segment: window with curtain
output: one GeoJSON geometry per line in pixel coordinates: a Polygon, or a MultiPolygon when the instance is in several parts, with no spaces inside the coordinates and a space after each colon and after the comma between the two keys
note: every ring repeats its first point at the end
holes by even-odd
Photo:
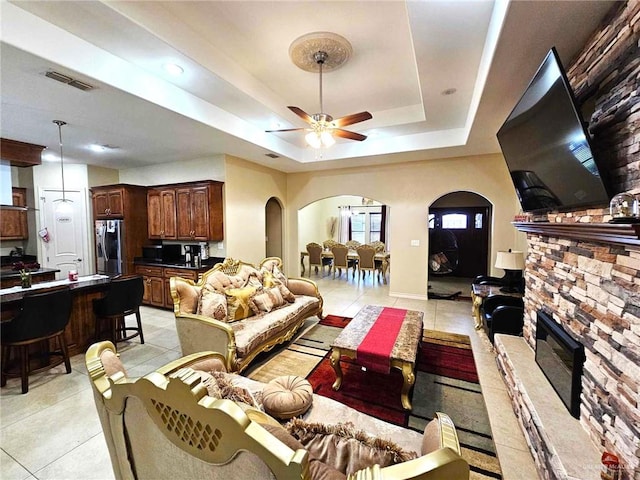
{"type": "Polygon", "coordinates": [[[366,238],[366,229],[367,217],[366,213],[362,212],[352,212],[351,219],[351,240],[356,240],[363,244],[367,243],[366,238]]]}

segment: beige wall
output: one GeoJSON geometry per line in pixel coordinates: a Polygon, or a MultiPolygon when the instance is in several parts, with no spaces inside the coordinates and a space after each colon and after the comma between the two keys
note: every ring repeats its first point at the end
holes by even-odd
{"type": "MultiPolygon", "coordinates": [[[[414,298],[427,298],[427,269],[428,236],[427,221],[428,207],[434,200],[447,193],[460,190],[474,192],[487,198],[493,204],[494,220],[492,231],[491,264],[495,263],[495,251],[511,248],[523,241],[523,235],[517,232],[510,223],[520,208],[504,160],[500,154],[371,167],[288,174],[287,179],[287,219],[290,236],[287,245],[289,257],[294,258],[298,255],[298,210],[316,200],[338,195],[348,194],[372,198],[390,207],[389,237],[393,242],[390,278],[390,294],[414,298]],[[411,246],[411,240],[417,240],[420,246],[411,246]]],[[[492,273],[502,275],[501,271],[492,273]]]]}
{"type": "MultiPolygon", "coordinates": [[[[287,195],[286,174],[235,157],[227,156],[225,164],[225,239],[228,256],[252,263],[258,263],[266,256],[265,245],[265,208],[268,200],[272,197],[276,197],[283,206],[283,213],[285,220],[289,214],[286,199],[287,195]]],[[[283,235],[285,247],[283,257],[287,270],[291,269],[292,262],[287,255],[287,249],[290,242],[295,240],[297,233],[293,237],[285,221],[283,228],[283,235]]]]}
{"type": "Polygon", "coordinates": [[[167,163],[135,168],[120,170],[119,182],[127,184],[142,185],[146,186],[188,182],[202,180],[206,180],[225,181],[225,159],[224,155],[219,155],[213,157],[167,163]]]}
{"type": "Polygon", "coordinates": [[[88,166],[88,185],[90,188],[95,186],[108,185],[120,183],[120,178],[119,171],[114,169],[94,166],[88,166]]]}

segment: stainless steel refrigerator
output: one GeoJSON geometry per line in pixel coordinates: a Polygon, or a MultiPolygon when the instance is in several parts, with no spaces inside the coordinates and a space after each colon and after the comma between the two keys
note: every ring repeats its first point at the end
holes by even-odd
{"type": "Polygon", "coordinates": [[[124,220],[96,220],[95,225],[96,257],[97,261],[97,273],[112,276],[121,275],[124,270],[125,249],[124,242],[124,220]]]}

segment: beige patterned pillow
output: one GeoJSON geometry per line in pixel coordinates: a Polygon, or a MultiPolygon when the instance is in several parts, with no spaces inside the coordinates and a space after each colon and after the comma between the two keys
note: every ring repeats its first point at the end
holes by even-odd
{"type": "Polygon", "coordinates": [[[324,463],[340,471],[348,476],[363,468],[378,464],[382,467],[404,462],[418,457],[415,452],[407,452],[393,442],[383,439],[372,437],[362,431],[357,429],[350,423],[340,423],[333,425],[327,425],[320,423],[308,423],[295,417],[284,426],[288,432],[302,443],[309,452],[324,463]]]}
{"type": "Polygon", "coordinates": [[[197,314],[209,317],[219,321],[227,321],[227,301],[225,295],[218,293],[213,285],[205,284],[201,290],[200,298],[198,306],[197,314]]]}
{"type": "Polygon", "coordinates": [[[249,305],[254,314],[258,315],[262,312],[269,312],[285,304],[286,302],[278,286],[270,288],[265,288],[252,296],[249,301],[249,305]]]}
{"type": "Polygon", "coordinates": [[[249,306],[250,297],[257,291],[256,287],[248,286],[247,287],[237,288],[232,288],[225,290],[225,293],[227,305],[227,317],[229,322],[245,319],[255,314],[249,306]]]}
{"type": "Polygon", "coordinates": [[[295,303],[296,299],[295,295],[283,284],[279,284],[278,287],[282,296],[284,300],[290,303],[295,303]]]}

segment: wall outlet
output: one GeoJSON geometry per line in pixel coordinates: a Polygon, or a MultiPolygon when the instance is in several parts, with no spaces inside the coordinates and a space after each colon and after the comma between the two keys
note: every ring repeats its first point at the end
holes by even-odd
{"type": "Polygon", "coordinates": [[[420,241],[418,240],[411,240],[410,245],[415,247],[420,246],[420,241]]]}
{"type": "Polygon", "coordinates": [[[217,249],[221,250],[224,249],[224,246],[223,242],[218,242],[217,247],[217,249]]]}

